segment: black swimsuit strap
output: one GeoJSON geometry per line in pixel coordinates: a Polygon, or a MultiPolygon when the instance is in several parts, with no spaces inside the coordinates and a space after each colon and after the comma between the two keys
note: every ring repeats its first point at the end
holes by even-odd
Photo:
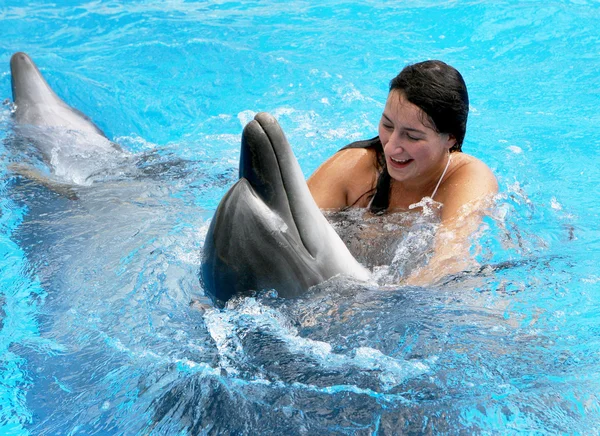
{"type": "Polygon", "coordinates": [[[390,184],[391,180],[385,163],[385,158],[383,154],[383,147],[378,136],[367,140],[357,141],[347,145],[339,151],[343,150],[357,148],[373,148],[376,152],[380,172],[374,190],[368,191],[361,195],[351,207],[362,198],[366,195],[374,191],[376,191],[371,196],[369,207],[370,212],[376,214],[384,212],[389,208],[389,202],[390,184]]]}

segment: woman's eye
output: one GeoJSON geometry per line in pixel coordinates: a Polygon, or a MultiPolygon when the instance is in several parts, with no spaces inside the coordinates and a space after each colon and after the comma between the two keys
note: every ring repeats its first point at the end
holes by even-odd
{"type": "Polygon", "coordinates": [[[389,130],[393,129],[393,126],[388,124],[382,123],[384,124],[382,124],[384,128],[389,130]]]}
{"type": "Polygon", "coordinates": [[[415,137],[409,134],[407,134],[407,136],[410,140],[415,141],[419,140],[420,139],[419,137],[415,137]]]}

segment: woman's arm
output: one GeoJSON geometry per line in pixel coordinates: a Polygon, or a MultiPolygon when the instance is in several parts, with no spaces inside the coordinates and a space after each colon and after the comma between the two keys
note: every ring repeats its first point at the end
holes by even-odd
{"type": "MultiPolygon", "coordinates": [[[[340,209],[354,204],[359,197],[373,187],[377,174],[374,163],[375,151],[367,149],[348,149],[337,152],[317,169],[308,179],[307,183],[313,197],[319,208],[324,209],[340,209]]],[[[358,206],[367,206],[359,203],[358,206]]]]}
{"type": "Polygon", "coordinates": [[[405,284],[424,285],[433,283],[445,276],[469,269],[478,265],[470,255],[471,237],[478,229],[486,212],[498,190],[497,180],[489,168],[482,162],[473,158],[470,162],[465,164],[452,174],[444,184],[444,189],[440,191],[440,200],[443,204],[441,225],[435,237],[434,254],[426,266],[413,272],[406,280],[405,284]]]}

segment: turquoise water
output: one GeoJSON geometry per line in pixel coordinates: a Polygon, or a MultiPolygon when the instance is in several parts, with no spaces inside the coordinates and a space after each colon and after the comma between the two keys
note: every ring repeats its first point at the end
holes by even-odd
{"type": "MultiPolygon", "coordinates": [[[[534,2],[348,2],[327,0],[320,2],[160,2],[58,2],[53,4],[0,1],[0,99],[11,98],[9,58],[16,51],[28,52],[59,96],[91,117],[109,137],[132,153],[131,165],[150,175],[137,178],[118,168],[74,202],[16,178],[8,165],[31,156],[11,143],[10,105],[0,106],[0,258],[1,346],[0,423],[5,434],[246,434],[539,433],[600,433],[600,272],[597,265],[600,246],[596,192],[600,181],[600,142],[597,137],[600,78],[598,58],[600,5],[592,1],[534,2]],[[307,176],[342,144],[373,135],[386,97],[387,83],[405,64],[429,58],[442,59],[461,70],[470,90],[471,110],[464,150],[484,160],[498,176],[501,194],[472,249],[483,266],[480,274],[455,278],[431,289],[399,288],[392,291],[337,280],[320,286],[303,299],[285,301],[266,294],[233,302],[226,310],[202,313],[188,306],[191,299],[204,294],[197,275],[204,235],[217,203],[236,178],[241,128],[257,111],[269,111],[278,118],[307,176]]],[[[404,243],[420,238],[423,228],[416,225],[404,243]]]]}

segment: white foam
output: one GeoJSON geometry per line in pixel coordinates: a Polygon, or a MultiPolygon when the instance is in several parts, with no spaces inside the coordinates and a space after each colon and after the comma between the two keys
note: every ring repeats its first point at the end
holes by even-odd
{"type": "Polygon", "coordinates": [[[244,352],[242,342],[238,336],[240,329],[235,325],[239,319],[244,319],[244,332],[249,328],[248,324],[253,323],[263,334],[271,333],[284,342],[291,353],[310,357],[324,367],[331,369],[341,369],[353,367],[361,371],[376,372],[384,390],[388,390],[400,384],[405,380],[423,374],[429,370],[429,366],[421,361],[408,361],[388,356],[376,349],[368,347],[359,347],[346,354],[334,353],[329,343],[299,336],[298,331],[284,315],[276,310],[265,306],[254,298],[245,298],[228,303],[229,310],[224,311],[210,310],[205,313],[205,323],[218,348],[221,359],[220,365],[229,372],[238,373],[238,369],[232,366],[232,362],[239,362],[244,360],[244,352]]]}

